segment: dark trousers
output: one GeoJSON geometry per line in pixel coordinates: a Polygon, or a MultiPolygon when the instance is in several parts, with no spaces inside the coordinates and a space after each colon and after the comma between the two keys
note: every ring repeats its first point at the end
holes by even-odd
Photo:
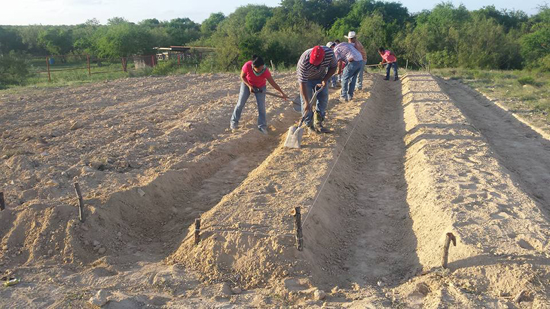
{"type": "Polygon", "coordinates": [[[390,77],[390,71],[393,66],[394,76],[394,78],[398,78],[398,67],[397,62],[392,62],[394,63],[387,63],[386,68],[386,79],[389,79],[390,77]]]}

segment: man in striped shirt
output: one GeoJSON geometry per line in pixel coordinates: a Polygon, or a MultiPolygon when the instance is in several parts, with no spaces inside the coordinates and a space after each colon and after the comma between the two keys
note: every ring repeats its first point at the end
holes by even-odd
{"type": "Polygon", "coordinates": [[[337,66],[337,62],[334,53],[329,47],[323,46],[317,46],[307,50],[301,55],[297,65],[297,75],[300,88],[300,94],[304,119],[306,126],[318,133],[327,133],[331,132],[322,125],[325,117],[329,94],[327,84],[332,75],[336,72],[337,66]],[[310,99],[313,95],[313,92],[320,87],[323,89],[318,93],[316,102],[312,102],[315,106],[310,106],[310,99]],[[315,107],[315,111],[312,110],[315,107]]]}
{"type": "Polygon", "coordinates": [[[355,88],[356,81],[360,71],[363,67],[363,58],[361,54],[354,46],[354,44],[348,43],[340,43],[335,47],[334,51],[337,62],[345,62],[346,64],[342,77],[341,99],[347,101],[352,100],[355,88]]]}

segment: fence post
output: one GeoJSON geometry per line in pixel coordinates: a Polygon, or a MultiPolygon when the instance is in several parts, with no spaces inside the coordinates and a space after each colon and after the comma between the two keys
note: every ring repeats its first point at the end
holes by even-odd
{"type": "Polygon", "coordinates": [[[48,81],[51,82],[51,78],[50,67],[49,57],[46,57],[47,68],[48,76],[48,81]]]}
{"type": "Polygon", "coordinates": [[[127,57],[122,57],[122,67],[124,72],[127,72],[127,57]]]}
{"type": "Polygon", "coordinates": [[[152,55],[151,57],[152,63],[152,67],[156,66],[155,65],[155,55],[152,55]]]}
{"type": "Polygon", "coordinates": [[[406,63],[406,68],[404,69],[408,70],[408,65],[409,61],[407,58],[406,63]]]}
{"type": "Polygon", "coordinates": [[[88,73],[90,77],[91,75],[91,70],[90,59],[90,55],[87,55],[87,63],[88,73]]]}
{"type": "Polygon", "coordinates": [[[181,54],[178,53],[177,56],[178,64],[178,68],[181,68],[181,54]]]}

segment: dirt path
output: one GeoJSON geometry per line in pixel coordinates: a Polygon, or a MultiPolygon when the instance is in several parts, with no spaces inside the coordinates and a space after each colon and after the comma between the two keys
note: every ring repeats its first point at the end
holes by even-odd
{"type": "Polygon", "coordinates": [[[405,146],[403,140],[405,133],[403,121],[403,109],[401,105],[401,83],[379,81],[373,99],[368,102],[364,113],[369,120],[360,129],[357,136],[366,136],[364,148],[358,155],[357,191],[355,204],[359,216],[352,217],[350,224],[357,231],[356,238],[345,251],[351,252],[345,264],[349,270],[342,274],[348,282],[356,283],[361,286],[370,285],[392,285],[405,278],[419,267],[415,253],[416,238],[412,232],[412,223],[407,202],[407,185],[404,174],[404,166],[405,146]]]}
{"type": "Polygon", "coordinates": [[[527,192],[545,206],[550,211],[550,141],[544,138],[530,127],[521,122],[508,112],[502,109],[468,87],[456,81],[448,81],[437,79],[440,86],[454,101],[459,109],[469,118],[475,128],[479,130],[488,141],[492,149],[497,155],[502,164],[516,176],[516,181],[519,181],[527,192]]]}

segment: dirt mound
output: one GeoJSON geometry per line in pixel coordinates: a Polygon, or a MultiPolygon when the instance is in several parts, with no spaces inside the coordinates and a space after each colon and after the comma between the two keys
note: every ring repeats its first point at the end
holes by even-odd
{"type": "MultiPolygon", "coordinates": [[[[285,135],[282,135],[278,146],[262,164],[248,175],[247,179],[240,184],[234,191],[227,195],[210,211],[201,216],[202,236],[200,244],[196,247],[191,238],[187,239],[172,257],[172,261],[183,264],[199,270],[209,279],[215,281],[231,280],[247,287],[265,286],[286,277],[307,274],[311,268],[305,264],[315,261],[302,258],[312,255],[318,247],[318,238],[307,235],[310,222],[320,222],[319,213],[322,220],[338,219],[342,216],[329,216],[322,208],[327,207],[325,198],[315,198],[322,187],[324,194],[331,194],[333,200],[338,200],[351,190],[340,191],[347,181],[341,181],[346,171],[340,168],[326,181],[333,168],[333,164],[339,156],[344,145],[348,140],[349,134],[355,125],[355,119],[361,110],[363,101],[368,97],[368,93],[361,93],[351,102],[340,102],[335,99],[329,101],[330,111],[327,117],[327,123],[333,130],[333,134],[323,135],[309,134],[304,137],[303,148],[298,150],[282,147],[285,135]],[[294,219],[291,212],[297,206],[301,207],[304,220],[305,250],[302,254],[296,249],[294,219]]],[[[332,238],[329,243],[322,244],[327,247],[332,244],[332,238]]],[[[187,234],[192,235],[192,226],[187,234]]],[[[341,158],[343,163],[346,158],[341,158]]]]}

